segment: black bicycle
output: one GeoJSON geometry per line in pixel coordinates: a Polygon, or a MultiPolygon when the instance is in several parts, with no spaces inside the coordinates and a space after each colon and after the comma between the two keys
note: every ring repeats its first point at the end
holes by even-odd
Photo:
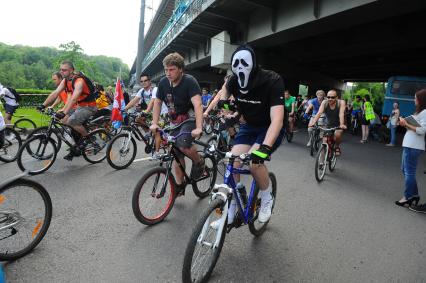
{"type": "Polygon", "coordinates": [[[11,128],[6,127],[3,133],[0,133],[4,136],[0,137],[3,141],[1,145],[0,146],[0,161],[7,162],[12,162],[16,160],[18,153],[19,149],[22,145],[22,141],[19,133],[15,130],[11,128]]]}
{"type": "Polygon", "coordinates": [[[98,163],[102,161],[106,158],[106,148],[107,144],[111,138],[105,129],[97,129],[89,133],[87,137],[83,139],[80,134],[71,127],[62,123],[56,118],[55,113],[52,109],[48,109],[46,113],[51,116],[51,121],[46,131],[34,135],[23,144],[19,150],[17,161],[19,168],[23,171],[28,171],[30,175],[34,175],[43,173],[51,167],[56,159],[58,151],[58,142],[51,137],[54,136],[69,146],[69,150],[76,156],[82,155],[84,159],[91,163],[98,163]]]}
{"type": "MultiPolygon", "coordinates": [[[[108,145],[106,151],[107,161],[111,167],[118,170],[127,168],[134,160],[136,156],[137,150],[137,144],[135,138],[139,141],[142,141],[145,145],[145,153],[150,154],[154,148],[154,139],[150,132],[143,134],[140,129],[141,125],[137,120],[139,118],[146,115],[143,113],[129,113],[129,126],[122,126],[121,133],[115,136],[108,145]]],[[[148,131],[148,126],[144,122],[143,128],[148,131]]]]}
{"type": "Polygon", "coordinates": [[[319,149],[321,145],[321,135],[320,137],[321,130],[317,123],[312,127],[312,131],[310,133],[309,131],[310,139],[310,155],[313,156],[319,149]]]}
{"type": "Polygon", "coordinates": [[[24,178],[27,174],[26,172],[5,181],[0,186],[0,261],[6,261],[15,260],[31,252],[40,242],[46,234],[51,222],[52,214],[52,204],[50,196],[44,187],[39,183],[24,178]]]}
{"type": "MultiPolygon", "coordinates": [[[[205,150],[203,156],[205,169],[203,174],[199,179],[195,179],[191,176],[187,175],[178,155],[183,153],[175,144],[177,138],[184,135],[190,135],[190,132],[183,132],[175,136],[168,135],[168,133],[179,128],[183,125],[194,120],[190,119],[174,127],[170,127],[160,131],[162,138],[166,140],[170,146],[166,154],[160,157],[160,165],[147,172],[139,181],[134,189],[132,200],[132,206],[135,217],[142,223],[146,225],[153,225],[163,221],[170,212],[174,204],[176,197],[183,192],[176,190],[176,182],[172,172],[172,164],[175,161],[184,173],[184,185],[191,185],[196,196],[200,198],[204,198],[209,195],[216,181],[217,170],[215,158],[205,150]]],[[[206,147],[205,143],[195,140],[193,143],[206,147]]]]}

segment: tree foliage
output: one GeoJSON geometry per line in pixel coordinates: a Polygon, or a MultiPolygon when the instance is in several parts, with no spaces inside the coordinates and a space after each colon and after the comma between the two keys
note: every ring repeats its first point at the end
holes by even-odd
{"type": "Polygon", "coordinates": [[[105,56],[89,56],[85,54],[83,49],[77,42],[73,41],[59,45],[59,49],[45,47],[33,47],[18,45],[12,46],[0,43],[0,84],[17,88],[48,89],[54,88],[51,78],[52,73],[59,69],[59,64],[64,60],[68,60],[73,62],[77,70],[85,73],[89,78],[100,83],[105,86],[111,85],[121,73],[122,79],[126,82],[128,81],[129,67],[119,59],[105,56]]]}
{"type": "Polygon", "coordinates": [[[374,109],[377,113],[381,113],[384,101],[385,89],[385,84],[380,82],[376,83],[358,82],[354,83],[351,89],[346,91],[343,96],[343,99],[354,100],[355,96],[358,95],[362,96],[369,95],[371,99],[374,109]]]}

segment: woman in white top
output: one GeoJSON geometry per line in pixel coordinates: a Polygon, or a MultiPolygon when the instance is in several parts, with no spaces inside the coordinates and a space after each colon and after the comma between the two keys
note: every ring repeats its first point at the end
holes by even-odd
{"type": "Polygon", "coordinates": [[[1,112],[0,113],[0,148],[4,145],[5,131],[4,132],[5,127],[5,123],[1,112]]]}
{"type": "Polygon", "coordinates": [[[399,118],[400,114],[399,105],[398,101],[393,103],[393,108],[390,119],[390,123],[391,139],[389,144],[386,144],[386,146],[395,146],[396,144],[396,130],[399,124],[399,118]]]}
{"type": "Polygon", "coordinates": [[[400,200],[395,202],[398,206],[406,206],[410,207],[412,204],[417,205],[420,198],[418,192],[418,188],[416,178],[416,172],[418,160],[420,155],[425,149],[426,118],[426,89],[422,89],[415,93],[415,104],[416,108],[415,112],[412,116],[417,121],[420,126],[415,126],[407,123],[407,121],[403,118],[399,118],[399,125],[406,128],[407,130],[403,140],[402,169],[405,181],[405,188],[404,195],[400,200]]]}

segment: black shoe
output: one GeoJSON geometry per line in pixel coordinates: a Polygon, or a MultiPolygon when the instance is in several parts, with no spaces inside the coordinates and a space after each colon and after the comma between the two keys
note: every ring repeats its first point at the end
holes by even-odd
{"type": "Polygon", "coordinates": [[[418,205],[414,205],[409,207],[410,210],[420,213],[426,213],[426,203],[424,204],[418,205]]]}
{"type": "Polygon", "coordinates": [[[397,201],[395,201],[395,204],[402,207],[411,207],[414,202],[414,206],[418,206],[417,205],[420,199],[420,197],[414,197],[410,198],[410,199],[403,202],[397,201]]]}
{"type": "Polygon", "coordinates": [[[74,156],[73,151],[72,153],[72,149],[68,154],[63,157],[65,160],[72,161],[72,160],[74,156]]]}
{"type": "Polygon", "coordinates": [[[193,180],[198,180],[204,176],[205,170],[205,164],[203,159],[197,164],[193,164],[190,175],[193,180]]]}
{"type": "Polygon", "coordinates": [[[176,184],[176,197],[184,196],[185,194],[186,183],[182,183],[184,184],[176,184]]]}

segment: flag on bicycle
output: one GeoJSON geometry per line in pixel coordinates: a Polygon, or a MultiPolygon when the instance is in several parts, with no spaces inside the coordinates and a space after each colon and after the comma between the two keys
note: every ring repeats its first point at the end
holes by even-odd
{"type": "Polygon", "coordinates": [[[121,125],[121,121],[123,121],[123,116],[121,112],[125,109],[125,104],[124,97],[120,80],[117,78],[116,86],[115,91],[113,106],[111,118],[112,124],[115,128],[119,128],[121,125]]]}

